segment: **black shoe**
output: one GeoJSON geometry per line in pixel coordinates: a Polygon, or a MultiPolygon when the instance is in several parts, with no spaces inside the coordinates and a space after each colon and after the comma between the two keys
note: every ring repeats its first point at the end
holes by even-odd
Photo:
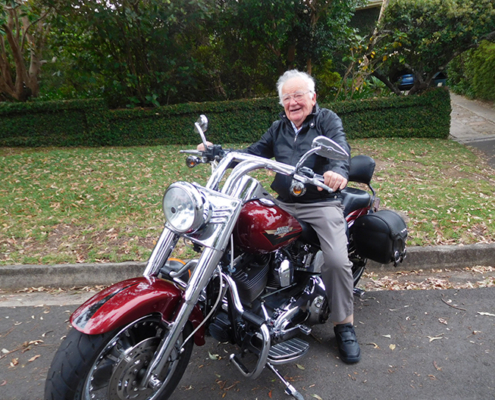
{"type": "Polygon", "coordinates": [[[360,349],[353,326],[350,322],[346,324],[339,324],[334,327],[334,330],[338,346],[340,357],[342,361],[349,364],[356,363],[360,361],[360,349]]]}

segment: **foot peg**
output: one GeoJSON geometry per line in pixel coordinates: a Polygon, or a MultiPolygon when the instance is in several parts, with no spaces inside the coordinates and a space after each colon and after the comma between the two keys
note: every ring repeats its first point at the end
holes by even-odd
{"type": "Polygon", "coordinates": [[[306,354],[309,349],[309,343],[306,342],[298,338],[294,338],[287,341],[282,342],[272,346],[271,347],[268,354],[268,362],[274,365],[279,365],[287,363],[292,362],[302,357],[306,354]]]}
{"type": "Polygon", "coordinates": [[[359,288],[354,288],[353,291],[354,296],[358,297],[359,298],[363,298],[366,292],[363,290],[359,288]]]}

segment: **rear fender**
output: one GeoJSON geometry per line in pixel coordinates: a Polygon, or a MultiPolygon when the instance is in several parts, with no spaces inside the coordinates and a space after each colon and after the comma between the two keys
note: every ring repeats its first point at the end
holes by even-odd
{"type": "MultiPolygon", "coordinates": [[[[70,321],[73,327],[82,333],[93,335],[105,333],[126,325],[146,315],[159,313],[164,321],[172,322],[177,308],[183,296],[183,290],[171,282],[152,277],[139,277],[123,281],[113,285],[98,293],[78,308],[72,315],[70,321]]],[[[189,319],[195,329],[203,320],[203,314],[197,305],[191,314],[189,319]]],[[[194,340],[196,345],[204,345],[204,327],[201,327],[195,334],[194,340]]]]}

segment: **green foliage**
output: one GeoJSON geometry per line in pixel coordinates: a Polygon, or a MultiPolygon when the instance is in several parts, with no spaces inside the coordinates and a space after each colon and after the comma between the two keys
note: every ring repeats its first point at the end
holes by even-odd
{"type": "Polygon", "coordinates": [[[211,0],[200,1],[176,0],[172,1],[152,0],[109,2],[94,0],[79,0],[71,3],[61,0],[44,0],[56,6],[59,18],[53,23],[56,29],[52,36],[52,45],[59,50],[55,52],[69,92],[100,91],[112,107],[143,105],[155,106],[178,102],[197,101],[197,90],[208,77],[203,76],[203,65],[193,57],[194,50],[207,35],[204,31],[205,22],[209,17],[211,0]]]}
{"type": "Polygon", "coordinates": [[[333,63],[330,59],[314,67],[313,76],[316,82],[316,90],[318,94],[318,102],[326,102],[330,101],[334,99],[340,85],[342,79],[339,73],[335,72],[333,67],[333,63]]]}
{"type": "Polygon", "coordinates": [[[227,0],[222,2],[221,11],[218,15],[218,23],[215,31],[216,37],[226,45],[221,47],[227,51],[232,51],[231,43],[241,47],[233,52],[249,57],[257,57],[257,53],[249,50],[260,50],[267,55],[265,62],[277,76],[287,69],[297,68],[312,73],[312,65],[317,65],[330,56],[345,38],[348,31],[347,27],[357,5],[364,3],[360,0],[344,1],[328,1],[324,0],[304,1],[283,0],[272,2],[264,2],[257,0],[238,1],[234,0],[227,0]]]}
{"type": "Polygon", "coordinates": [[[341,46],[348,33],[347,26],[356,8],[364,0],[338,1],[316,0],[310,2],[302,0],[281,0],[273,2],[254,0],[203,0],[199,1],[181,0],[146,0],[110,2],[95,0],[79,0],[72,2],[61,0],[39,0],[56,7],[59,16],[53,22],[50,39],[53,63],[49,63],[43,86],[43,99],[103,97],[112,108],[167,105],[198,101],[213,101],[274,96],[276,79],[287,69],[296,68],[312,73],[313,67],[332,57],[332,53],[341,46]]]}
{"type": "MultiPolygon", "coordinates": [[[[415,74],[415,84],[408,94],[413,94],[426,89],[431,84],[434,74],[445,69],[449,62],[459,54],[478,45],[482,40],[495,34],[495,5],[493,0],[392,0],[379,24],[377,35],[371,38],[370,45],[366,47],[362,58],[364,67],[391,87],[401,74],[408,72],[415,74]]],[[[399,94],[397,87],[394,91],[399,94]]]]}
{"type": "Polygon", "coordinates": [[[462,54],[452,61],[449,65],[448,73],[450,86],[457,93],[484,100],[495,100],[495,62],[495,43],[484,41],[477,49],[468,51],[462,54]]]}
{"type": "MultiPolygon", "coordinates": [[[[190,103],[147,109],[138,108],[126,110],[106,110],[102,101],[86,100],[0,105],[0,118],[4,128],[0,134],[0,146],[112,146],[196,144],[199,140],[192,127],[199,114],[206,114],[210,121],[209,140],[215,143],[249,143],[258,140],[271,123],[276,120],[281,109],[276,98],[254,100],[242,100],[227,102],[190,103]]],[[[430,90],[422,96],[402,98],[392,97],[377,99],[347,101],[320,104],[335,111],[342,118],[348,138],[397,137],[448,138],[450,126],[450,98],[446,89],[430,90]]]]}
{"type": "Polygon", "coordinates": [[[394,97],[387,97],[375,99],[367,99],[337,102],[324,105],[336,112],[341,118],[348,138],[352,139],[363,138],[393,137],[416,138],[433,138],[446,139],[450,131],[450,117],[451,109],[449,92],[441,88],[427,91],[422,96],[394,97]]]}
{"type": "Polygon", "coordinates": [[[55,145],[60,146],[70,146],[99,145],[98,138],[90,135],[91,130],[101,129],[101,125],[104,120],[101,112],[107,108],[102,100],[93,100],[52,101],[48,102],[6,103],[0,103],[0,119],[2,127],[0,131],[0,146],[26,146],[31,147],[55,145]]]}
{"type": "Polygon", "coordinates": [[[358,75],[356,79],[351,79],[349,78],[340,82],[341,89],[332,100],[337,101],[368,99],[376,99],[376,98],[393,96],[395,94],[389,90],[384,83],[374,76],[358,75]]]}

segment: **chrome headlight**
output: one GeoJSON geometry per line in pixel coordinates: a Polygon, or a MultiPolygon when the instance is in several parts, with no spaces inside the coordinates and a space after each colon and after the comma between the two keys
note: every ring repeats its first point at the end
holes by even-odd
{"type": "Polygon", "coordinates": [[[202,197],[199,192],[192,184],[185,182],[177,182],[170,185],[164,194],[163,203],[163,209],[166,220],[166,225],[173,231],[177,233],[192,233],[201,227],[205,220],[208,210],[202,197]]]}

